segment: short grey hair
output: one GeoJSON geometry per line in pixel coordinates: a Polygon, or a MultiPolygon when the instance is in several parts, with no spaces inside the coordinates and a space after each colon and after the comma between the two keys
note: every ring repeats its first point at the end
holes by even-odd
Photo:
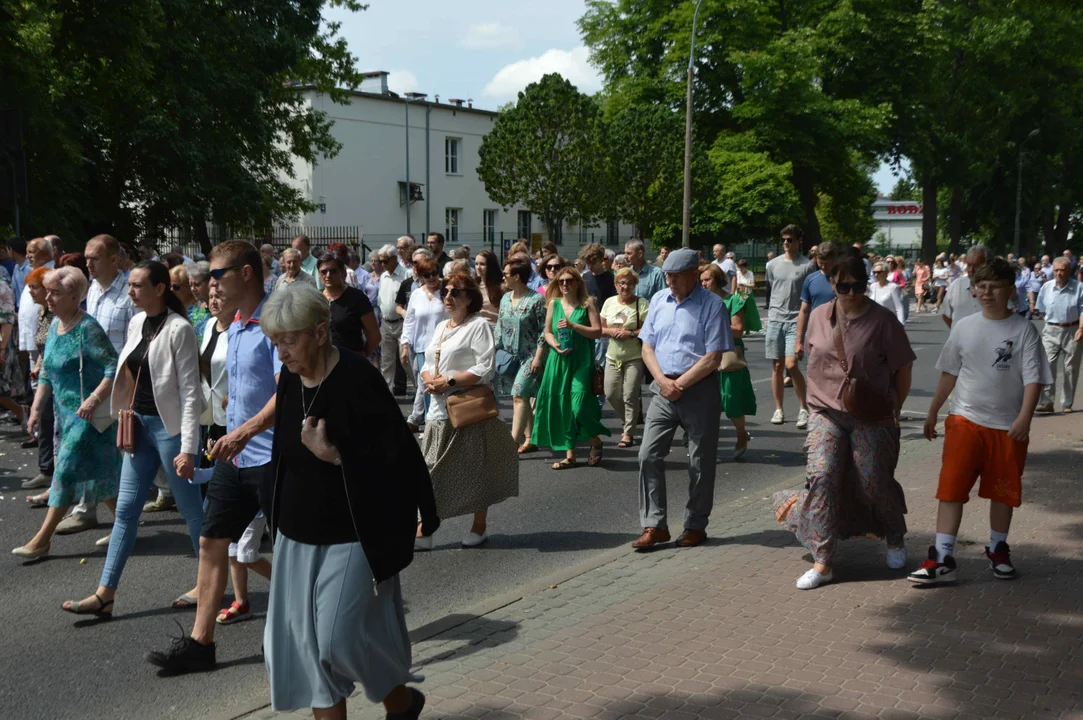
{"type": "Polygon", "coordinates": [[[715,244],[712,249],[712,251],[722,249],[720,250],[725,250],[725,246],[721,244],[715,244]]]}
{"type": "Polygon", "coordinates": [[[638,250],[645,251],[645,245],[642,240],[633,238],[628,241],[625,246],[626,251],[630,247],[634,250],[638,250]]]}
{"type": "Polygon", "coordinates": [[[1055,269],[1058,266],[1067,266],[1070,268],[1071,263],[1067,257],[1059,256],[1052,260],[1052,265],[1055,269]]]}
{"type": "Polygon", "coordinates": [[[273,245],[264,243],[266,244],[261,245],[259,249],[260,253],[266,253],[268,252],[273,255],[274,253],[274,249],[273,245]]]}
{"type": "Polygon", "coordinates": [[[190,281],[201,283],[209,277],[210,271],[210,263],[206,261],[199,261],[188,267],[188,276],[190,281]]]}
{"type": "Polygon", "coordinates": [[[470,268],[468,259],[457,259],[445,265],[445,275],[450,275],[458,273],[469,274],[470,268]]]}
{"type": "Polygon", "coordinates": [[[285,261],[286,257],[292,255],[296,255],[299,260],[301,255],[300,251],[291,247],[284,250],[282,254],[282,260],[285,261]]]}
{"type": "Polygon", "coordinates": [[[427,248],[423,247],[417,247],[414,251],[411,257],[415,259],[418,255],[422,255],[426,259],[431,260],[435,260],[435,256],[433,252],[427,248]]]}
{"type": "Polygon", "coordinates": [[[399,237],[396,241],[396,246],[400,241],[407,240],[411,245],[415,243],[415,238],[411,235],[404,235],[399,237]]]}
{"type": "Polygon", "coordinates": [[[50,285],[57,286],[64,292],[68,294],[73,294],[81,301],[86,298],[89,285],[85,275],[76,267],[67,266],[48,271],[43,280],[43,285],[47,290],[50,285]]]}
{"type": "Polygon", "coordinates": [[[320,323],[331,322],[330,306],[324,295],[312,284],[300,283],[292,283],[275,291],[266,302],[261,313],[260,322],[261,328],[268,337],[287,332],[305,332],[314,330],[320,323]]]}
{"type": "Polygon", "coordinates": [[[469,259],[469,249],[465,246],[461,246],[463,247],[456,248],[452,251],[451,256],[454,259],[469,259]]]}
{"type": "Polygon", "coordinates": [[[987,246],[980,244],[971,246],[967,251],[966,256],[967,265],[974,264],[981,264],[989,261],[993,256],[991,251],[987,246]],[[982,255],[982,261],[978,262],[971,259],[976,257],[978,254],[982,255]]]}
{"type": "Polygon", "coordinates": [[[616,255],[615,251],[611,249],[605,249],[605,255],[606,259],[611,263],[615,259],[616,255]]]}
{"type": "Polygon", "coordinates": [[[392,244],[385,244],[377,250],[377,256],[398,257],[398,251],[396,246],[392,244]]]}

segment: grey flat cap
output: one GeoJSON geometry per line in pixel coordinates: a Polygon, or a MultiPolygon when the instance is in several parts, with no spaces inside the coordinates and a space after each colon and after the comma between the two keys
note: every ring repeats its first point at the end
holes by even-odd
{"type": "Polygon", "coordinates": [[[665,260],[662,268],[663,272],[672,273],[681,272],[698,268],[699,262],[697,252],[689,248],[681,248],[671,252],[665,260]]]}

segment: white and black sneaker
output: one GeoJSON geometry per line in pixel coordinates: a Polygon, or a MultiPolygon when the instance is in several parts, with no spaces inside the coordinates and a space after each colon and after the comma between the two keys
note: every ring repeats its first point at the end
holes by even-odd
{"type": "Polygon", "coordinates": [[[916,571],[907,576],[908,580],[916,584],[931,585],[954,583],[957,579],[957,568],[953,556],[946,556],[943,561],[938,561],[938,553],[934,545],[929,550],[928,557],[916,571]]]}
{"type": "Polygon", "coordinates": [[[991,569],[995,578],[1006,580],[1014,579],[1016,575],[1014,567],[1011,562],[1010,555],[1010,548],[1006,542],[1000,541],[991,552],[990,547],[985,547],[985,554],[989,561],[991,569]]]}

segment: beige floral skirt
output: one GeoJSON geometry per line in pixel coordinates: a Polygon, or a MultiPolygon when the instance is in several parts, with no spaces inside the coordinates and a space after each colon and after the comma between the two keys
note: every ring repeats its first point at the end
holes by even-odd
{"type": "Polygon", "coordinates": [[[517,496],[519,489],[519,465],[517,447],[505,423],[497,417],[465,428],[455,429],[448,420],[427,422],[422,442],[422,450],[430,472],[439,518],[445,519],[482,511],[508,498],[517,496]]]}

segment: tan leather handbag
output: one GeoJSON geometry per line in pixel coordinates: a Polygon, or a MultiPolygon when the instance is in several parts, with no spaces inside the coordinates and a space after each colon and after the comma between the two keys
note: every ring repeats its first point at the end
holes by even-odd
{"type": "Polygon", "coordinates": [[[842,332],[837,315],[837,300],[833,300],[830,315],[833,328],[835,345],[840,365],[846,377],[842,396],[844,407],[852,416],[861,421],[876,422],[888,419],[894,415],[894,403],[891,397],[864,380],[850,375],[842,332]]]}
{"type": "MultiPolygon", "coordinates": [[[[494,393],[488,385],[475,385],[464,389],[446,393],[446,408],[453,428],[459,429],[483,422],[499,416],[499,411],[494,393]]],[[[437,374],[441,374],[440,364],[442,343],[447,330],[446,326],[437,343],[434,358],[434,367],[437,374]]]]}
{"type": "Polygon", "coordinates": [[[719,371],[724,373],[729,372],[733,372],[747,367],[747,363],[745,358],[743,346],[735,346],[734,350],[724,352],[720,366],[719,371]]]}

